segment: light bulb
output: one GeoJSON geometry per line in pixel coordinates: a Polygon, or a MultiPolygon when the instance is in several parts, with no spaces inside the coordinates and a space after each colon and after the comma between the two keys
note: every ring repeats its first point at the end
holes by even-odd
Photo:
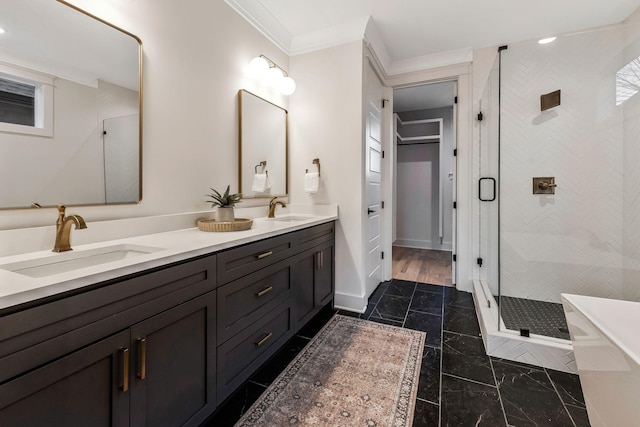
{"type": "Polygon", "coordinates": [[[277,67],[273,67],[268,70],[267,79],[268,84],[274,87],[278,87],[283,79],[284,75],[282,71],[277,67]]]}
{"type": "Polygon", "coordinates": [[[280,84],[279,88],[282,94],[287,95],[287,96],[293,94],[295,91],[296,87],[295,80],[288,76],[283,78],[280,84]]]}
{"type": "Polygon", "coordinates": [[[269,64],[265,58],[258,56],[251,60],[249,66],[251,73],[255,76],[262,76],[266,74],[269,70],[269,64]]]}
{"type": "Polygon", "coordinates": [[[538,43],[541,44],[547,44],[552,42],[556,40],[556,37],[547,37],[549,38],[544,38],[539,40],[538,43]]]}

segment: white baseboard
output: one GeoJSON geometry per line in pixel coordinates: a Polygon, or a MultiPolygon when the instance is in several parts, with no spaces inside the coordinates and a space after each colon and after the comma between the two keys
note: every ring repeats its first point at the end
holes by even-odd
{"type": "Polygon", "coordinates": [[[334,296],[334,308],[342,310],[350,311],[354,312],[363,313],[366,311],[368,300],[364,295],[359,296],[355,295],[336,292],[334,296]]]}

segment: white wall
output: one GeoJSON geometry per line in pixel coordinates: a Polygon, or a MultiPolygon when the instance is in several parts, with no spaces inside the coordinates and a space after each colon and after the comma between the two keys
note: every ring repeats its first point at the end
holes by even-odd
{"type": "Polygon", "coordinates": [[[622,298],[623,204],[623,109],[616,106],[615,73],[622,65],[623,28],[619,26],[559,38],[549,45],[540,45],[533,41],[512,44],[502,55],[501,114],[501,226],[501,255],[500,288],[503,295],[558,302],[562,292],[614,298],[622,298]],[[532,177],[555,176],[558,187],[554,196],[532,195],[532,177]],[[544,112],[540,112],[540,95],[561,89],[562,105],[544,112]]]}
{"type": "MultiPolygon", "coordinates": [[[[637,94],[623,103],[624,137],[624,162],[623,166],[624,176],[623,203],[624,207],[623,218],[624,237],[623,244],[624,259],[623,263],[624,271],[622,295],[624,299],[640,302],[640,201],[639,195],[640,191],[640,119],[640,95],[637,94]]],[[[639,9],[625,21],[623,58],[622,62],[626,64],[640,56],[640,9],[639,9]]]]}
{"type": "Polygon", "coordinates": [[[336,305],[357,310],[363,310],[364,287],[363,214],[363,132],[362,127],[363,89],[363,46],[361,40],[347,44],[291,57],[290,62],[291,75],[296,77],[297,89],[290,101],[290,185],[291,202],[303,204],[338,204],[339,210],[336,239],[336,305]],[[310,195],[302,191],[305,168],[314,169],[311,163],[314,158],[319,158],[321,165],[321,187],[317,193],[310,195]]]}
{"type": "Polygon", "coordinates": [[[96,204],[104,200],[104,188],[101,171],[102,151],[99,141],[100,135],[97,128],[98,106],[98,97],[96,88],[59,78],[54,80],[54,107],[53,137],[47,137],[8,133],[0,133],[0,183],[0,207],[28,207],[32,203],[38,203],[42,205],[54,205],[59,202],[52,199],[51,194],[55,191],[64,198],[64,202],[70,204],[88,200],[96,204]]]}
{"type": "MultiPolygon", "coordinates": [[[[82,214],[89,224],[92,220],[121,218],[209,209],[204,196],[210,187],[223,188],[228,184],[237,187],[238,165],[237,155],[238,135],[237,90],[244,88],[286,108],[288,99],[259,84],[249,75],[247,65],[252,58],[263,53],[287,71],[289,58],[222,1],[191,0],[178,2],[149,0],[102,2],[75,0],[74,4],[135,34],[142,39],[144,56],[143,91],[143,200],[138,206],[74,207],[71,213],[82,214]]],[[[56,217],[55,209],[0,211],[0,229],[5,229],[52,224],[56,217]]],[[[241,206],[264,205],[265,201],[245,201],[241,206]]]]}

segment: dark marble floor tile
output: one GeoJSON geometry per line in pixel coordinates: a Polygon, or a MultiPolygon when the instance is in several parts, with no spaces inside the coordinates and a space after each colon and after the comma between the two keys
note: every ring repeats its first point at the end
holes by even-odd
{"type": "Polygon", "coordinates": [[[381,282],[371,295],[368,302],[373,304],[377,303],[385,292],[388,286],[390,285],[391,281],[387,281],[385,282],[381,282]]]}
{"type": "Polygon", "coordinates": [[[410,298],[390,295],[384,295],[376,305],[371,315],[373,317],[400,321],[404,320],[407,311],[411,300],[410,298]]]}
{"type": "Polygon", "coordinates": [[[370,302],[367,306],[367,307],[364,313],[360,315],[360,318],[366,320],[368,320],[372,313],[375,308],[376,304],[370,302]]]}
{"type": "Polygon", "coordinates": [[[438,405],[423,401],[419,399],[416,402],[414,413],[414,417],[412,427],[437,427],[439,424],[439,413],[440,409],[438,405]]]}
{"type": "Polygon", "coordinates": [[[403,327],[426,332],[425,344],[429,346],[440,347],[441,345],[442,318],[441,316],[424,313],[409,310],[403,327]]]}
{"type": "Polygon", "coordinates": [[[331,304],[329,304],[323,308],[299,331],[297,335],[302,336],[307,338],[311,338],[315,336],[322,328],[322,327],[338,312],[331,307],[331,304]]]}
{"type": "Polygon", "coordinates": [[[266,388],[262,386],[249,382],[240,388],[236,394],[235,394],[219,407],[215,414],[201,425],[201,427],[232,427],[239,419],[251,406],[260,396],[266,388]]]}
{"type": "Polygon", "coordinates": [[[516,366],[511,364],[497,362],[493,363],[496,377],[508,423],[515,426],[536,426],[540,425],[571,426],[572,422],[552,384],[544,371],[516,366]]]}
{"type": "Polygon", "coordinates": [[[441,315],[442,311],[443,298],[442,294],[427,292],[416,289],[411,302],[410,306],[410,310],[423,312],[432,314],[441,315]]]}
{"type": "Polygon", "coordinates": [[[417,396],[418,398],[438,404],[440,399],[440,379],[441,353],[440,349],[425,346],[423,350],[423,354],[421,366],[417,396]]]}
{"type": "Polygon", "coordinates": [[[337,314],[350,317],[360,318],[361,316],[361,314],[356,312],[344,310],[338,310],[337,314]]]}
{"type": "Polygon", "coordinates": [[[309,342],[308,339],[298,336],[294,336],[281,350],[249,380],[253,382],[265,386],[270,385],[276,378],[309,342]]]}
{"type": "Polygon", "coordinates": [[[459,291],[455,288],[451,287],[444,287],[444,302],[445,306],[457,306],[467,308],[475,308],[472,294],[468,292],[459,291]]]}
{"type": "Polygon", "coordinates": [[[590,424],[586,408],[569,405],[565,405],[570,414],[576,426],[577,427],[590,427],[590,424]]]}
{"type": "Polygon", "coordinates": [[[443,373],[449,374],[479,382],[489,385],[495,386],[493,372],[490,360],[486,354],[483,344],[482,339],[465,335],[446,332],[443,333],[442,354],[442,369],[443,373]]]}
{"type": "Polygon", "coordinates": [[[385,292],[385,295],[391,295],[405,297],[412,297],[416,284],[415,282],[393,279],[388,286],[385,292]]]}
{"type": "Polygon", "coordinates": [[[499,399],[498,390],[494,387],[460,379],[443,374],[442,379],[441,426],[484,426],[491,427],[506,426],[504,416],[499,399]]]}
{"type": "Polygon", "coordinates": [[[560,397],[565,404],[583,407],[585,407],[585,403],[579,376],[576,374],[572,374],[564,372],[547,369],[547,371],[551,379],[555,386],[560,397]]]}
{"type": "Polygon", "coordinates": [[[444,292],[445,286],[425,283],[417,283],[416,286],[416,290],[418,290],[426,292],[430,292],[439,294],[443,294],[444,292]]]}
{"type": "Polygon", "coordinates": [[[443,326],[444,330],[479,337],[481,333],[475,309],[456,306],[451,305],[444,308],[443,326]]]}
{"type": "Polygon", "coordinates": [[[403,322],[394,320],[378,318],[379,317],[370,316],[367,320],[374,322],[400,327],[404,326],[403,325],[403,322]]]}

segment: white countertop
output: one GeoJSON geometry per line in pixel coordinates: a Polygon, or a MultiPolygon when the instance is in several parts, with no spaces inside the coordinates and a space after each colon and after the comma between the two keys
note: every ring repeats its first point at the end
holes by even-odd
{"type": "MultiPolygon", "coordinates": [[[[161,249],[156,251],[132,257],[43,277],[32,277],[4,269],[4,265],[36,259],[49,258],[53,259],[61,255],[47,250],[0,257],[0,313],[4,309],[61,293],[76,290],[85,286],[113,279],[179,261],[215,252],[232,247],[310,227],[337,219],[337,206],[333,211],[325,209],[319,214],[289,214],[296,217],[305,219],[289,222],[281,221],[271,221],[264,218],[255,218],[251,229],[243,231],[229,232],[205,232],[192,228],[143,235],[80,245],[72,245],[75,253],[117,245],[136,245],[161,249]]],[[[72,230],[72,234],[83,232],[72,230]]]]}

